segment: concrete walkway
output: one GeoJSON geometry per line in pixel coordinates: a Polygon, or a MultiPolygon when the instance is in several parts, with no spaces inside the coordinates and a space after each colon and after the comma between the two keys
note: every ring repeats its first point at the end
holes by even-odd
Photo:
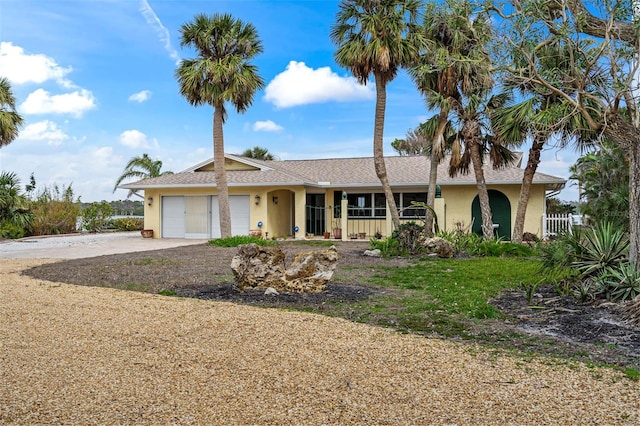
{"type": "Polygon", "coordinates": [[[162,249],[188,245],[203,244],[208,240],[196,239],[157,239],[143,238],[138,230],[133,232],[120,232],[93,234],[74,234],[58,236],[29,237],[18,240],[6,240],[0,242],[0,259],[21,259],[32,258],[37,259],[42,258],[65,259],[92,257],[120,253],[145,251],[162,249]]]}

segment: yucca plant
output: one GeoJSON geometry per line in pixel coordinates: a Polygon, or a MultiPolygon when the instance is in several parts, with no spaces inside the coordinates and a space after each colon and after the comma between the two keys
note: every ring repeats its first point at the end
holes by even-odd
{"type": "Polygon", "coordinates": [[[602,275],[606,268],[615,268],[628,258],[629,242],[628,237],[622,229],[614,229],[614,225],[608,222],[604,222],[578,236],[567,240],[571,253],[575,257],[570,265],[578,270],[582,278],[602,275]]]}
{"type": "Polygon", "coordinates": [[[607,267],[603,274],[599,277],[598,282],[601,287],[607,295],[608,298],[614,301],[623,301],[632,300],[640,294],[640,271],[636,270],[633,264],[629,262],[619,264],[615,267],[607,267]]]}

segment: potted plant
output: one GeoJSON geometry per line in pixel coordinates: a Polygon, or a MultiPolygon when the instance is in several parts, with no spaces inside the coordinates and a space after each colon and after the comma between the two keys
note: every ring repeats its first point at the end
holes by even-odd
{"type": "Polygon", "coordinates": [[[140,231],[143,238],[152,238],[153,236],[153,229],[144,229],[140,231]]]}
{"type": "Polygon", "coordinates": [[[333,234],[335,239],[341,239],[342,237],[342,229],[340,228],[334,228],[333,230],[333,234]]]}
{"type": "Polygon", "coordinates": [[[329,239],[331,234],[330,232],[325,232],[323,233],[324,239],[329,239]]]}

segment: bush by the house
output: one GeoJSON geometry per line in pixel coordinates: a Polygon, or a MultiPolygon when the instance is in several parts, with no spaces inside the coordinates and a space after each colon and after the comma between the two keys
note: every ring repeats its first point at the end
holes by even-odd
{"type": "Polygon", "coordinates": [[[124,217],[122,218],[117,218],[112,220],[110,227],[118,231],[131,231],[142,230],[144,226],[144,218],[128,217],[124,217]]]}

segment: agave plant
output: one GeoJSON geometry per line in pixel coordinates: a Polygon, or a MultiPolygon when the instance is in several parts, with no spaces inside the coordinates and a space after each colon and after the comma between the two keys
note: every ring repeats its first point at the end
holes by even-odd
{"type": "Polygon", "coordinates": [[[570,265],[578,270],[582,278],[597,276],[602,275],[607,268],[615,268],[628,258],[629,242],[628,237],[622,229],[614,229],[613,224],[606,222],[597,225],[595,228],[591,229],[576,237],[568,239],[567,243],[569,244],[574,260],[570,265]]]}
{"type": "Polygon", "coordinates": [[[635,269],[633,264],[629,262],[625,262],[615,267],[608,267],[598,280],[599,284],[611,300],[616,301],[623,301],[632,300],[640,294],[640,272],[635,269]]]}

